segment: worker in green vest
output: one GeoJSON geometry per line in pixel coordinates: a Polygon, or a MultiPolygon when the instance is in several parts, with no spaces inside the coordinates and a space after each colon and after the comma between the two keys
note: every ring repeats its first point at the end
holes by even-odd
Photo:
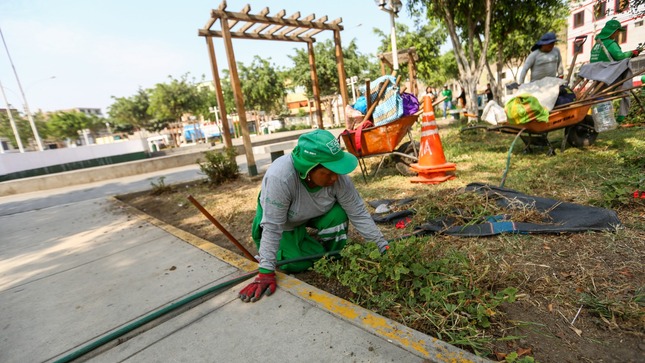
{"type": "MultiPolygon", "coordinates": [[[[623,52],[620,46],[617,42],[621,32],[627,31],[618,20],[612,19],[607,22],[596,38],[596,43],[591,51],[590,58],[590,63],[601,62],[610,62],[623,60],[638,56],[640,52],[639,50],[634,50],[623,52]]],[[[627,96],[621,99],[618,115],[616,118],[616,122],[622,122],[628,113],[631,102],[630,96],[627,96]]],[[[623,84],[623,88],[632,88],[632,81],[628,81],[623,84]]],[[[628,75],[625,75],[626,78],[631,76],[631,70],[628,75]]],[[[618,81],[625,79],[623,76],[618,81]]]]}
{"type": "Polygon", "coordinates": [[[450,110],[452,107],[452,91],[449,89],[447,85],[444,85],[444,89],[442,90],[441,95],[445,98],[443,102],[443,118],[445,119],[447,115],[447,110],[450,110]]]}

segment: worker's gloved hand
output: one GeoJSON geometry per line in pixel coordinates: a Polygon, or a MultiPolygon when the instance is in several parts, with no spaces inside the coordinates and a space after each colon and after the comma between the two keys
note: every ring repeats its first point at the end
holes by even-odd
{"type": "Polygon", "coordinates": [[[239,296],[240,299],[245,302],[254,302],[260,299],[265,294],[269,296],[274,293],[277,287],[275,272],[269,273],[259,273],[255,280],[240,291],[239,296]]]}
{"type": "Polygon", "coordinates": [[[632,57],[635,57],[639,55],[640,53],[640,51],[638,50],[633,50],[632,53],[633,54],[632,57]]]}
{"type": "Polygon", "coordinates": [[[387,241],[381,241],[383,242],[379,242],[377,245],[381,254],[383,254],[387,252],[387,249],[388,251],[390,247],[387,241]]]}

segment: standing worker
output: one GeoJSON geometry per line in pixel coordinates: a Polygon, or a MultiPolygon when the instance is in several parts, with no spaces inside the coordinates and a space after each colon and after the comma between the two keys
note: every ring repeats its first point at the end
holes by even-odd
{"type": "MultiPolygon", "coordinates": [[[[368,212],[364,202],[347,174],[356,168],[358,161],[355,156],[342,150],[338,141],[328,130],[316,130],[299,136],[297,145],[291,154],[280,157],[271,164],[263,178],[256,213],[252,227],[252,237],[259,250],[259,274],[254,281],[240,291],[239,298],[246,302],[255,302],[265,294],[270,296],[277,288],[275,272],[277,261],[341,250],[346,245],[349,221],[364,239],[375,242],[380,252],[384,253],[390,246],[368,212]],[[308,233],[307,227],[317,229],[317,239],[308,233]]],[[[301,272],[313,266],[312,260],[284,264],[281,269],[288,273],[301,272]]]]}
{"type": "Polygon", "coordinates": [[[444,98],[445,96],[443,103],[443,118],[446,119],[447,115],[447,110],[450,110],[452,107],[452,92],[448,87],[447,85],[444,85],[444,88],[441,94],[444,98]]]}
{"type": "Polygon", "coordinates": [[[548,32],[542,36],[538,42],[531,48],[531,53],[527,58],[521,70],[519,77],[519,83],[523,84],[528,71],[531,71],[530,83],[546,77],[562,77],[564,72],[561,55],[559,49],[555,47],[555,43],[558,41],[554,32],[548,32]]]}
{"type": "MultiPolygon", "coordinates": [[[[627,59],[638,56],[641,52],[638,50],[623,52],[617,41],[620,33],[627,30],[616,20],[611,18],[605,25],[596,38],[596,43],[591,51],[590,58],[590,63],[619,61],[620,60],[627,59]]],[[[626,96],[621,99],[617,118],[616,119],[617,122],[622,122],[628,113],[631,102],[630,96],[626,96]]],[[[632,88],[632,80],[624,82],[622,88],[627,89],[632,88]]],[[[627,77],[631,77],[631,69],[628,73],[618,79],[617,81],[623,80],[627,77]]]]}

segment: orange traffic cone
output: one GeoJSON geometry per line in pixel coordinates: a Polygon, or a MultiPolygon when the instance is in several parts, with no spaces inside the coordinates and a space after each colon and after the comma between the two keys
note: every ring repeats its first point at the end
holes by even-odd
{"type": "Polygon", "coordinates": [[[456,170],[456,164],[446,162],[433,110],[433,106],[429,97],[424,98],[424,107],[419,155],[419,162],[409,165],[413,171],[418,173],[418,176],[411,178],[411,183],[418,183],[437,184],[455,178],[454,174],[447,174],[447,172],[451,172],[456,170]]]}

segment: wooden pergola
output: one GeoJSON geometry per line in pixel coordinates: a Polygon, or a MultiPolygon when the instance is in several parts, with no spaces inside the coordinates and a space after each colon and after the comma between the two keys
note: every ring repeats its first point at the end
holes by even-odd
{"type": "MultiPolygon", "coordinates": [[[[398,64],[402,65],[403,64],[408,63],[408,75],[410,82],[410,88],[409,92],[416,95],[419,93],[418,87],[416,81],[416,61],[418,61],[418,56],[416,52],[416,48],[412,47],[407,49],[398,50],[398,64]]],[[[390,72],[393,71],[393,61],[392,52],[385,52],[377,55],[380,61],[382,75],[386,75],[385,65],[389,66],[390,72]]]]}
{"type": "Polygon", "coordinates": [[[273,16],[268,15],[270,8],[266,7],[257,14],[250,14],[251,8],[248,4],[239,12],[231,12],[226,10],[227,2],[223,0],[218,8],[211,10],[210,18],[203,28],[198,30],[198,35],[205,37],[208,49],[219,111],[223,126],[223,136],[226,147],[232,147],[232,143],[212,38],[215,37],[223,39],[229,67],[229,71],[242,133],[249,173],[250,177],[258,174],[257,167],[253,156],[249,130],[247,124],[244,101],[232,44],[232,38],[299,42],[303,42],[307,44],[315,107],[318,118],[318,128],[323,128],[320,94],[315,64],[315,57],[313,44],[315,40],[314,35],[326,30],[333,31],[333,35],[341,95],[343,100],[343,107],[347,106],[347,87],[345,83],[345,73],[340,34],[343,29],[341,17],[328,23],[327,15],[315,20],[314,13],[300,20],[300,11],[286,17],[286,11],[281,10],[273,16]]]}

